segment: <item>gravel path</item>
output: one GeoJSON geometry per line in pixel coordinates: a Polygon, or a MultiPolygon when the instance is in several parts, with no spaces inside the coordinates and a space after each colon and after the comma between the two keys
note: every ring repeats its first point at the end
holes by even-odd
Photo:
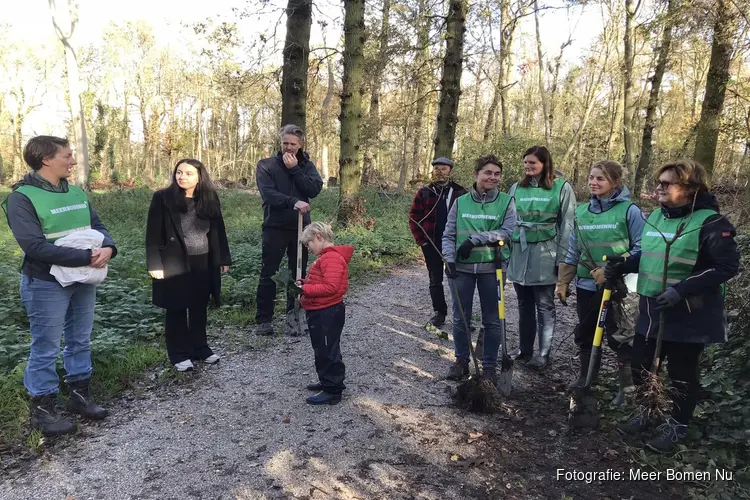
{"type": "MultiPolygon", "coordinates": [[[[556,368],[540,376],[517,367],[514,376],[514,391],[504,413],[488,416],[470,414],[453,408],[444,375],[452,359],[452,344],[422,327],[429,314],[426,273],[421,267],[407,267],[372,285],[349,294],[342,349],[348,375],[343,403],[332,407],[311,407],[305,403],[305,384],[315,380],[311,347],[306,339],[247,339],[234,332],[221,332],[222,363],[202,369],[169,385],[158,385],[140,393],[134,389],[110,404],[112,415],[105,423],[83,425],[77,437],[60,440],[39,458],[4,473],[0,489],[0,499],[195,499],[336,498],[348,499],[413,498],[431,499],[502,498],[560,498],[562,493],[593,494],[595,484],[565,484],[554,480],[555,468],[588,463],[590,471],[625,464],[614,454],[603,467],[599,460],[610,446],[603,437],[582,440],[564,435],[567,400],[560,388],[573,374],[569,368],[572,340],[567,339],[555,355],[556,368]]],[[[568,334],[575,308],[559,309],[560,331],[568,334]]],[[[518,344],[514,337],[517,311],[508,307],[509,348],[518,344]]],[[[511,285],[507,287],[509,304],[515,303],[511,285]]],[[[622,492],[639,496],[632,484],[622,492]]]]}

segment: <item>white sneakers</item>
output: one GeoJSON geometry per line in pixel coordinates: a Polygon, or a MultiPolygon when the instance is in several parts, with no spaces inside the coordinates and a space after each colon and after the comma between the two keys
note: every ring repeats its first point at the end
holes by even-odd
{"type": "MultiPolygon", "coordinates": [[[[174,365],[177,370],[181,372],[191,371],[194,369],[194,365],[190,359],[188,359],[177,363],[174,365]]],[[[213,354],[207,358],[202,361],[207,364],[214,364],[218,362],[220,358],[217,354],[213,354]]]]}
{"type": "Polygon", "coordinates": [[[177,370],[181,372],[191,371],[195,368],[191,360],[187,359],[174,365],[177,370]]]}

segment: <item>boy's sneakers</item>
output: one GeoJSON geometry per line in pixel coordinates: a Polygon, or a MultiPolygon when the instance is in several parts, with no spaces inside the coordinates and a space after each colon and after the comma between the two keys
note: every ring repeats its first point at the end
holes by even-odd
{"type": "Polygon", "coordinates": [[[461,380],[470,374],[469,365],[469,360],[464,358],[459,358],[450,368],[447,376],[446,377],[448,380],[457,381],[461,380]]]}
{"type": "Polygon", "coordinates": [[[310,391],[318,392],[323,390],[323,387],[321,383],[318,382],[316,383],[307,384],[306,389],[310,391]]]}
{"type": "Polygon", "coordinates": [[[313,405],[334,405],[339,403],[342,399],[341,394],[336,394],[330,393],[323,391],[321,391],[305,399],[307,403],[313,405]]]}
{"type": "Polygon", "coordinates": [[[646,446],[655,452],[665,454],[672,452],[679,443],[684,440],[687,434],[687,426],[679,423],[674,419],[670,417],[656,429],[657,433],[656,437],[647,442],[646,446]]]}
{"type": "Polygon", "coordinates": [[[208,364],[214,364],[220,361],[220,357],[216,354],[213,354],[202,361],[208,364]]]}
{"type": "Polygon", "coordinates": [[[195,368],[191,360],[188,359],[174,364],[175,368],[180,372],[184,372],[191,371],[195,368]]]}

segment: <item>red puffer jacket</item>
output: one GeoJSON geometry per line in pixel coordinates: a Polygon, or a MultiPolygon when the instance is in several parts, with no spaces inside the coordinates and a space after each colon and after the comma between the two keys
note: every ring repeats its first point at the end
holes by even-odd
{"type": "Polygon", "coordinates": [[[303,295],[299,301],[304,310],[320,310],[337,304],[342,301],[348,288],[348,264],[355,249],[351,246],[332,246],[324,249],[320,256],[312,265],[307,276],[303,281],[302,289],[303,295]]]}

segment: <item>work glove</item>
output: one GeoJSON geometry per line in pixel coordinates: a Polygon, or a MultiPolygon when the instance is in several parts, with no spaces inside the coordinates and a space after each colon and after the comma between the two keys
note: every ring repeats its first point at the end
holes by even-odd
{"type": "Polygon", "coordinates": [[[604,269],[604,276],[605,280],[614,279],[620,278],[624,273],[624,262],[606,262],[604,269]]]}
{"type": "Polygon", "coordinates": [[[451,262],[445,264],[445,272],[446,276],[450,279],[454,279],[457,277],[456,264],[451,262]]]}
{"type": "Polygon", "coordinates": [[[462,260],[466,260],[470,257],[471,251],[475,245],[469,238],[461,244],[457,250],[458,255],[462,260]]]}
{"type": "Polygon", "coordinates": [[[555,294],[560,301],[563,305],[567,306],[567,299],[570,295],[569,288],[569,283],[564,283],[558,282],[555,289],[555,294]]]}
{"type": "Polygon", "coordinates": [[[567,305],[567,297],[569,297],[569,284],[574,280],[577,270],[577,266],[576,266],[561,262],[557,268],[558,281],[555,290],[555,294],[563,305],[567,305]]]}
{"type": "Polygon", "coordinates": [[[660,311],[667,308],[675,306],[682,298],[676,290],[672,286],[656,298],[656,305],[655,310],[660,311]]]}
{"type": "Polygon", "coordinates": [[[590,274],[595,281],[597,285],[602,285],[604,284],[606,279],[605,275],[605,271],[602,267],[598,267],[589,272],[591,273],[590,274]]]}

